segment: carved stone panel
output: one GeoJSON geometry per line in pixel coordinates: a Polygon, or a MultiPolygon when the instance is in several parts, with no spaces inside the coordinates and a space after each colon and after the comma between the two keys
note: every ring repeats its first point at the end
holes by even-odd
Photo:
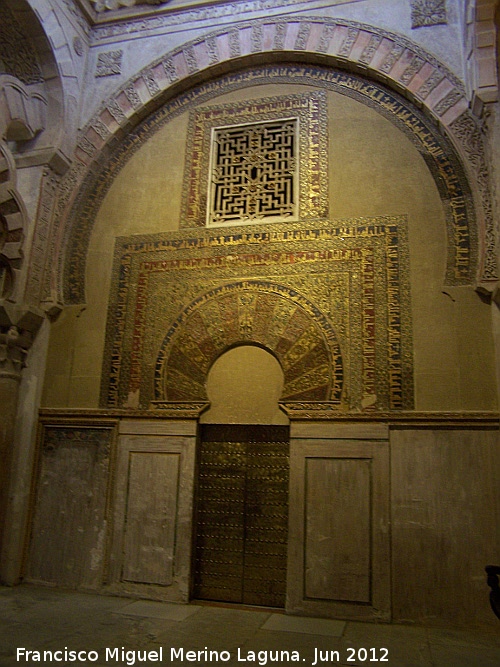
{"type": "Polygon", "coordinates": [[[432,26],[447,23],[447,19],[446,4],[445,0],[410,0],[411,10],[412,28],[416,28],[426,26],[432,26]]]}
{"type": "Polygon", "coordinates": [[[103,77],[121,74],[122,64],[123,50],[120,49],[112,51],[98,53],[95,73],[95,77],[103,77]]]}
{"type": "Polygon", "coordinates": [[[297,218],[297,167],[299,160],[297,149],[298,119],[286,119],[265,123],[221,127],[214,130],[213,136],[210,175],[210,197],[207,214],[207,226],[219,226],[225,223],[260,220],[265,221],[297,218]]]}
{"type": "Polygon", "coordinates": [[[326,97],[323,91],[312,93],[269,98],[197,109],[191,116],[187,147],[181,220],[180,227],[191,227],[261,220],[265,221],[286,218],[321,218],[327,216],[327,146],[326,97]],[[210,183],[210,200],[207,195],[210,183]]]}

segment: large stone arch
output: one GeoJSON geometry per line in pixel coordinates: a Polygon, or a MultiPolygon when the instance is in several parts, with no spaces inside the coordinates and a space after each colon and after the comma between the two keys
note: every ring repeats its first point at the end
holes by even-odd
{"type": "MultiPolygon", "coordinates": [[[[47,178],[55,183],[68,168],[73,133],[68,130],[74,122],[78,86],[72,63],[68,58],[71,51],[57,13],[48,0],[31,3],[27,0],[5,0],[0,9],[0,211],[4,225],[9,231],[1,254],[2,262],[12,276],[13,289],[9,290],[9,299],[18,302],[26,300],[32,305],[38,305],[38,299],[30,299],[25,290],[26,274],[32,274],[32,266],[41,264],[39,255],[44,252],[49,234],[45,220],[37,220],[38,245],[30,250],[29,262],[25,262],[23,245],[34,211],[29,214],[16,185],[18,168],[43,166],[42,189],[46,188],[47,178]]],[[[45,198],[40,218],[47,218],[49,206],[45,198]]]]}
{"type": "MultiPolygon", "coordinates": [[[[425,146],[427,136],[439,143],[445,138],[448,152],[453,153],[465,167],[467,186],[472,194],[469,211],[458,210],[462,204],[462,194],[450,205],[456,218],[454,247],[460,252],[462,241],[459,219],[475,218],[473,226],[479,230],[479,258],[468,280],[469,284],[477,280],[484,289],[490,290],[497,279],[494,231],[488,178],[479,124],[470,112],[464,87],[455,75],[433,57],[404,37],[354,22],[313,17],[272,17],[226,27],[190,42],[159,58],[132,78],[106,101],[84,130],[75,152],[74,163],[63,184],[58,207],[55,248],[59,260],[50,279],[51,291],[65,302],[78,302],[84,299],[83,291],[74,284],[83,280],[86,250],[100,189],[105,179],[108,163],[118,143],[146,116],[169,102],[173,112],[182,93],[188,99],[195,87],[216,76],[264,63],[309,63],[362,74],[365,79],[365,93],[376,105],[382,95],[378,81],[388,90],[396,91],[410,102],[401,112],[400,121],[407,114],[416,118],[420,108],[429,122],[413,129],[415,138],[425,146]],[[369,85],[371,79],[374,83],[370,94],[369,85]]],[[[439,177],[437,182],[446,185],[445,198],[453,198],[454,184],[446,182],[448,166],[440,163],[446,151],[423,150],[424,158],[435,165],[439,177]]],[[[386,112],[390,114],[392,101],[388,99],[386,112]]],[[[411,132],[412,119],[407,126],[411,132]]]]}
{"type": "Polygon", "coordinates": [[[36,151],[44,162],[50,164],[61,173],[68,167],[69,148],[67,141],[67,128],[71,126],[71,117],[75,109],[68,107],[68,82],[75,79],[75,73],[68,61],[68,53],[72,53],[56,13],[47,0],[40,0],[33,9],[28,0],[5,0],[2,9],[3,28],[2,32],[3,50],[9,55],[4,64],[5,71],[18,81],[17,89],[10,84],[10,95],[16,94],[19,99],[15,111],[25,108],[22,132],[12,137],[15,141],[31,139],[30,145],[26,148],[21,143],[16,146],[20,157],[29,152],[31,162],[36,151]]]}

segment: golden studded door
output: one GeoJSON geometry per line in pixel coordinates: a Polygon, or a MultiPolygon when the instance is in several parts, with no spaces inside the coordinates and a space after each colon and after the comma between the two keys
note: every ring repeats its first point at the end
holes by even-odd
{"type": "Polygon", "coordinates": [[[203,425],[201,432],[201,439],[199,451],[193,594],[194,598],[275,607],[285,607],[288,521],[289,426],[203,425]]]}

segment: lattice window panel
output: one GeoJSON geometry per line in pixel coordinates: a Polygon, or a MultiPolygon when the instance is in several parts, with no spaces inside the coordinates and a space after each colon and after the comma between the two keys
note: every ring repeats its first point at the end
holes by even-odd
{"type": "Polygon", "coordinates": [[[207,226],[213,226],[263,220],[268,221],[296,220],[298,215],[298,118],[293,118],[250,124],[213,128],[212,133],[209,194],[207,226]]]}

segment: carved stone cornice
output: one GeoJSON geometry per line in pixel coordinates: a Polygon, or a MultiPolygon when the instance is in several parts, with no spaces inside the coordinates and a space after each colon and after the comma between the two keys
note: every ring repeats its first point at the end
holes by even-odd
{"type": "MultiPolygon", "coordinates": [[[[425,412],[416,411],[368,412],[340,412],[337,407],[328,402],[279,402],[280,406],[292,421],[328,421],[339,423],[385,423],[391,428],[411,427],[426,428],[459,428],[500,429],[500,416],[498,412],[490,411],[447,411],[425,412]]],[[[186,419],[197,418],[209,404],[182,402],[153,402],[149,410],[103,409],[95,408],[82,409],[66,408],[43,408],[38,412],[41,423],[62,424],[106,423],[113,425],[121,419],[186,419]]]]}
{"type": "Polygon", "coordinates": [[[72,423],[103,422],[115,422],[122,419],[181,419],[197,419],[209,406],[210,402],[180,402],[152,401],[150,409],[145,410],[125,409],[114,409],[86,408],[78,409],[42,408],[39,413],[40,419],[43,423],[50,422],[72,423]]]}
{"type": "Polygon", "coordinates": [[[152,401],[150,406],[152,410],[158,411],[162,412],[160,416],[171,419],[195,419],[199,418],[201,414],[207,410],[210,405],[210,402],[180,402],[158,401],[152,401]]]}
{"type": "Polygon", "coordinates": [[[292,421],[328,421],[344,423],[385,423],[394,428],[406,426],[430,428],[465,428],[474,427],[500,429],[500,416],[498,412],[482,411],[441,411],[431,412],[409,411],[376,411],[354,412],[340,411],[337,405],[330,402],[279,402],[280,407],[292,421]]]}

